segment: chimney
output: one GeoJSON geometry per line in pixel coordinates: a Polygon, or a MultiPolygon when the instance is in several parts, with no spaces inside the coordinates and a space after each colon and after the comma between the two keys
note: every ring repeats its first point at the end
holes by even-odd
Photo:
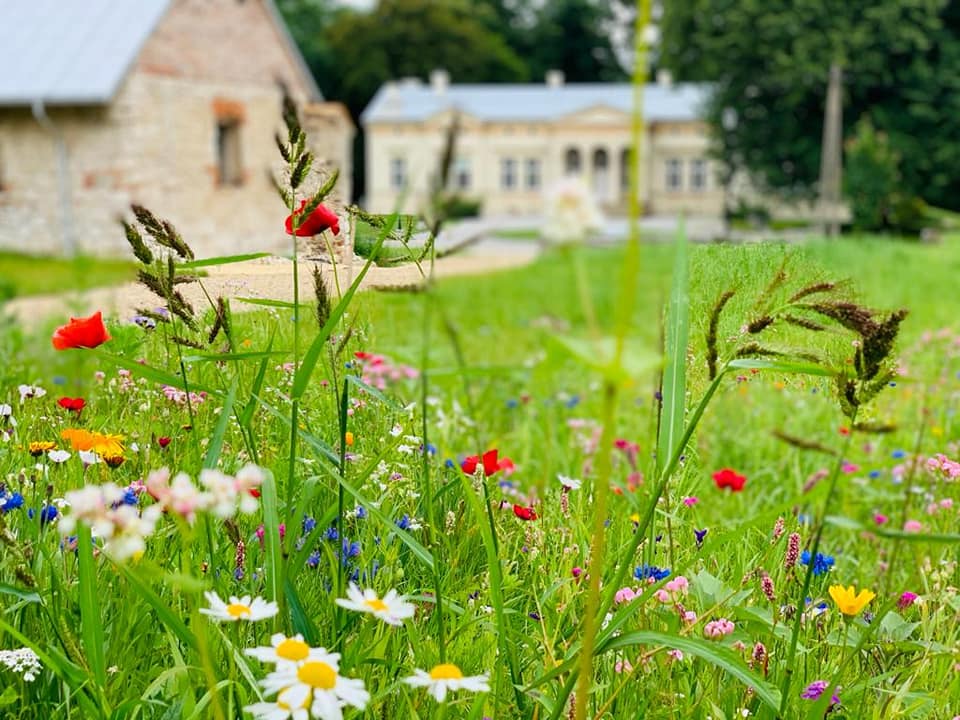
{"type": "Polygon", "coordinates": [[[673,88],[673,80],[672,73],[669,69],[661,68],[656,71],[656,84],[661,87],[666,88],[673,88]]]}
{"type": "Polygon", "coordinates": [[[562,70],[552,69],[547,71],[546,76],[546,85],[551,88],[559,88],[563,86],[565,82],[564,72],[562,70]]]}
{"type": "Polygon", "coordinates": [[[430,72],[430,85],[436,95],[443,95],[450,83],[450,75],[445,69],[436,69],[430,72]]]}

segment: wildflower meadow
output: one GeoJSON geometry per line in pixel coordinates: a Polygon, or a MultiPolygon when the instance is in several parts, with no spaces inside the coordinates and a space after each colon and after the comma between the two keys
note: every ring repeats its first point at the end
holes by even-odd
{"type": "MultiPolygon", "coordinates": [[[[202,268],[245,258],[197,259],[172,224],[136,206],[121,227],[157,304],[130,317],[64,317],[49,333],[31,334],[7,322],[0,344],[0,712],[10,718],[172,718],[472,718],[953,718],[960,715],[960,601],[957,563],[959,338],[951,289],[960,254],[951,238],[933,247],[866,239],[815,242],[809,245],[689,246],[681,235],[669,243],[593,249],[569,242],[549,249],[530,267],[496,275],[433,282],[431,245],[409,253],[424,271],[420,293],[356,293],[369,262],[348,285],[329,286],[302,261],[292,264],[294,287],[314,285],[314,300],[210,298],[207,308],[190,306],[177,287],[203,281],[202,268]]],[[[310,235],[331,243],[344,221],[322,204],[337,177],[316,174],[292,105],[287,107],[287,127],[277,142],[288,171],[278,181],[277,227],[290,236],[291,252],[310,235]]],[[[395,216],[363,218],[379,231],[377,243],[405,236],[395,216]]],[[[443,217],[426,218],[434,234],[443,217]]]]}

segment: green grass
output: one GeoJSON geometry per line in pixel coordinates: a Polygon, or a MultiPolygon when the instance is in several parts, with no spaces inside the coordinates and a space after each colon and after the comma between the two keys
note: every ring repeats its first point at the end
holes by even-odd
{"type": "Polygon", "coordinates": [[[128,260],[82,256],[72,259],[28,255],[4,251],[0,253],[0,299],[4,298],[62,292],[68,289],[83,289],[113,285],[134,280],[136,276],[136,265],[128,260]]]}
{"type": "MultiPolygon", "coordinates": [[[[0,419],[0,478],[25,497],[25,508],[0,515],[4,551],[0,557],[0,649],[34,645],[45,665],[37,682],[26,683],[0,665],[4,702],[21,716],[105,716],[148,718],[238,716],[270,667],[243,655],[241,649],[266,644],[272,632],[301,633],[314,646],[341,653],[340,673],[363,680],[372,695],[365,717],[441,718],[436,701],[401,681],[417,668],[428,669],[445,659],[469,674],[489,674],[491,694],[455,693],[444,717],[565,717],[561,687],[570,681],[582,625],[586,584],[573,570],[588,567],[592,528],[591,471],[598,463],[604,385],[595,358],[563,349],[588,347],[593,337],[573,262],[581,262],[600,336],[614,333],[624,250],[611,248],[547,253],[526,269],[439,281],[433,294],[361,293],[323,351],[300,404],[300,450],[287,488],[292,330],[288,310],[234,314],[232,355],[222,335],[203,352],[170,342],[171,329],[110,325],[113,340],[94,352],[53,353],[46,336],[0,335],[0,403],[10,403],[17,425],[0,419]],[[102,551],[79,558],[61,547],[60,533],[25,512],[86,483],[134,484],[162,466],[196,477],[206,463],[233,474],[251,460],[270,471],[260,508],[225,523],[209,512],[180,522],[172,511],[159,518],[142,559],[114,565],[102,551]],[[43,481],[29,481],[35,463],[25,446],[73,426],[125,434],[128,451],[120,468],[48,463],[43,481]],[[333,605],[345,578],[355,573],[361,586],[406,593],[419,609],[399,628],[333,605]],[[279,615],[258,623],[209,624],[201,591],[279,598],[279,615]],[[480,486],[457,469],[458,459],[490,448],[513,459],[517,471],[489,482],[490,516],[480,486]],[[182,359],[192,389],[209,393],[190,409],[169,399],[154,381],[177,384],[182,359]],[[84,396],[89,404],[78,418],[54,405],[58,396],[84,396]],[[20,383],[40,383],[49,395],[20,402],[20,383]],[[524,522],[511,510],[514,503],[534,506],[540,519],[524,522]],[[428,386],[406,378],[402,364],[428,371],[428,386]],[[584,480],[579,490],[561,493],[560,474],[584,480]],[[344,537],[357,548],[344,564],[336,557],[344,537]],[[355,350],[383,354],[383,362],[357,360],[355,350]]],[[[830,575],[814,577],[808,595],[829,610],[803,623],[785,718],[822,718],[827,706],[799,697],[814,679],[842,686],[836,718],[950,718],[960,687],[955,669],[958,486],[924,470],[898,484],[898,467],[941,452],[956,460],[959,433],[955,344],[960,303],[949,289],[960,266],[960,243],[950,238],[936,246],[854,238],[801,245],[705,245],[690,248],[686,420],[708,386],[705,340],[716,298],[734,289],[717,327],[721,361],[750,339],[743,328],[802,287],[826,279],[851,279],[843,293],[880,311],[909,308],[897,352],[907,372],[862,411],[860,419],[897,426],[889,433],[843,435],[849,429],[830,378],[747,370],[721,381],[637,553],[619,563],[641,600],[613,605],[611,624],[599,637],[589,716],[648,719],[761,716],[783,685],[793,613],[802,602],[803,573],[783,567],[787,533],[813,538],[807,521],[824,510],[828,480],[812,481],[837,458],[787,445],[772,434],[775,429],[836,452],[859,469],[841,473],[820,550],[836,559],[830,575]],[[690,579],[688,593],[674,597],[697,621],[684,621],[676,604],[653,599],[654,586],[628,578],[644,563],[690,579]],[[839,618],[826,589],[836,583],[874,589],[873,623],[839,618]],[[710,475],[727,466],[749,478],[741,493],[717,490],[710,475]],[[881,534],[908,519],[923,524],[905,543],[881,534]],[[732,635],[709,640],[705,625],[722,617],[736,624],[732,635]],[[905,589],[922,595],[923,603],[898,610],[895,603],[905,589]],[[773,602],[760,588],[764,573],[773,585],[773,602]],[[785,285],[766,291],[781,266],[785,285]],[[759,642],[769,659],[750,664],[759,642]],[[771,537],[779,517],[786,535],[771,537]]],[[[620,386],[610,459],[614,494],[608,502],[604,593],[613,593],[614,559],[635,540],[634,516],[647,507],[657,462],[656,373],[643,369],[620,386]]],[[[655,243],[642,248],[638,295],[630,304],[629,360],[660,348],[675,248],[655,243]]],[[[767,348],[802,348],[841,368],[852,355],[851,334],[834,326],[820,333],[777,322],[756,336],[767,348]]],[[[305,346],[318,329],[304,311],[305,346]]]]}

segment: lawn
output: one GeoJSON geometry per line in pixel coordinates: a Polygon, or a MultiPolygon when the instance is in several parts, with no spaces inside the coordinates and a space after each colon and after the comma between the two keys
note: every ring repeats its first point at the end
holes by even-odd
{"type": "Polygon", "coordinates": [[[134,280],[136,276],[136,265],[129,260],[81,256],[71,259],[36,256],[0,251],[0,300],[21,296],[61,292],[65,289],[83,289],[113,285],[134,280]]]}
{"type": "Polygon", "coordinates": [[[674,276],[678,250],[668,243],[642,246],[636,296],[622,299],[625,248],[552,250],[526,269],[438,282],[427,294],[360,293],[320,338],[313,312],[305,308],[295,336],[290,307],[234,315],[208,343],[214,312],[198,317],[196,330],[160,321],[155,329],[109,322],[111,340],[92,350],[53,351],[46,336],[0,335],[0,473],[6,478],[0,502],[0,648],[31,657],[30,680],[10,654],[0,655],[1,705],[19,716],[131,718],[204,717],[290,717],[289,702],[308,700],[314,717],[559,718],[584,701],[588,717],[701,718],[951,718],[960,712],[957,544],[957,301],[948,289],[960,263],[958,240],[923,246],[862,237],[802,245],[704,245],[689,249],[687,313],[674,276]],[[619,370],[608,363],[618,331],[625,342],[619,370]],[[889,315],[908,308],[893,349],[889,315]],[[710,335],[722,376],[710,384],[710,335]],[[80,412],[57,405],[61,396],[86,400],[80,412]],[[671,429],[692,428],[688,446],[671,429]],[[713,394],[701,418],[695,410],[707,392],[713,394]],[[874,594],[848,597],[839,585],[874,594]]]}

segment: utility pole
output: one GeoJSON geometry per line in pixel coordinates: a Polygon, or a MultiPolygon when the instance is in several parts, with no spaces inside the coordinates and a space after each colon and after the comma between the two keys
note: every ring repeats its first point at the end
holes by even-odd
{"type": "Polygon", "coordinates": [[[819,211],[826,235],[832,237],[838,235],[843,213],[841,194],[842,180],[842,100],[841,96],[842,78],[842,68],[837,62],[833,62],[830,67],[824,117],[819,184],[819,211]]]}

